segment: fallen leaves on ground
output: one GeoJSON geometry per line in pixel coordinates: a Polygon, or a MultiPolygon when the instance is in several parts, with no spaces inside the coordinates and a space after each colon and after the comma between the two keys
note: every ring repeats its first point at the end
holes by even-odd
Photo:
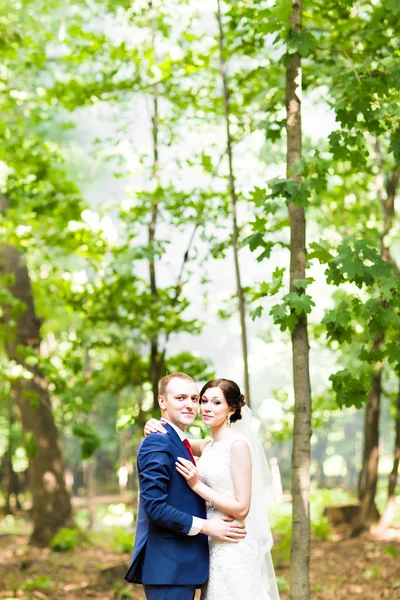
{"type": "MultiPolygon", "coordinates": [[[[28,544],[28,537],[3,535],[0,538],[0,599],[5,600],[72,600],[83,599],[104,600],[145,600],[142,587],[128,584],[122,579],[129,562],[129,555],[116,553],[106,548],[88,544],[66,553],[52,552],[48,549],[31,548],[28,544]]],[[[366,535],[358,538],[338,541],[313,542],[312,549],[311,580],[312,600],[348,600],[348,598],[364,600],[400,600],[400,543],[396,540],[378,540],[366,535]]],[[[276,572],[283,590],[287,589],[289,579],[288,546],[282,539],[273,550],[276,572]]],[[[281,591],[281,600],[289,600],[288,591],[281,591]]]]}

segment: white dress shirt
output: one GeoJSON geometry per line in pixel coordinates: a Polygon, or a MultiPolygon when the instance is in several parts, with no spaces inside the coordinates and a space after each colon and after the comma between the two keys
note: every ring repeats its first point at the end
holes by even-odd
{"type": "MultiPolygon", "coordinates": [[[[191,536],[196,535],[200,532],[203,526],[204,520],[196,516],[192,516],[192,525],[187,535],[191,536]]],[[[188,439],[186,433],[174,424],[164,417],[160,420],[169,424],[174,430],[180,438],[182,442],[186,439],[188,439]]]]}

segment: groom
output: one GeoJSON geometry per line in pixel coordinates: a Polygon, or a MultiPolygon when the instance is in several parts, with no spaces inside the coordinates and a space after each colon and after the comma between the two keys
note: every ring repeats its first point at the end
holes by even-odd
{"type": "Polygon", "coordinates": [[[143,440],[137,458],[140,487],[140,497],[136,536],[131,564],[125,576],[126,580],[133,583],[143,583],[147,600],[193,600],[196,588],[200,587],[208,577],[209,563],[207,535],[220,540],[235,542],[246,536],[244,526],[221,518],[214,518],[207,521],[204,501],[190,489],[183,477],[178,474],[175,465],[178,455],[194,461],[185,431],[194,421],[198,410],[198,390],[193,378],[183,373],[172,373],[159,381],[159,403],[167,434],[150,434],[143,440]]]}

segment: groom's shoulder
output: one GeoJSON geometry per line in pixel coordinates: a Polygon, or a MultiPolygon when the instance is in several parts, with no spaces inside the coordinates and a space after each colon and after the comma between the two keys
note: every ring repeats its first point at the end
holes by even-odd
{"type": "Polygon", "coordinates": [[[166,434],[155,432],[157,433],[152,433],[145,437],[140,446],[139,453],[159,450],[167,450],[170,446],[171,441],[169,436],[166,432],[166,434]]]}

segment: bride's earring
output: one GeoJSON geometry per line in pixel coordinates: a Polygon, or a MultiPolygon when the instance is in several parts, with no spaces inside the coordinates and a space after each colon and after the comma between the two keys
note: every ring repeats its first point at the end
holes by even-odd
{"type": "Polygon", "coordinates": [[[228,413],[227,420],[227,424],[229,428],[231,425],[230,415],[228,413]]]}

